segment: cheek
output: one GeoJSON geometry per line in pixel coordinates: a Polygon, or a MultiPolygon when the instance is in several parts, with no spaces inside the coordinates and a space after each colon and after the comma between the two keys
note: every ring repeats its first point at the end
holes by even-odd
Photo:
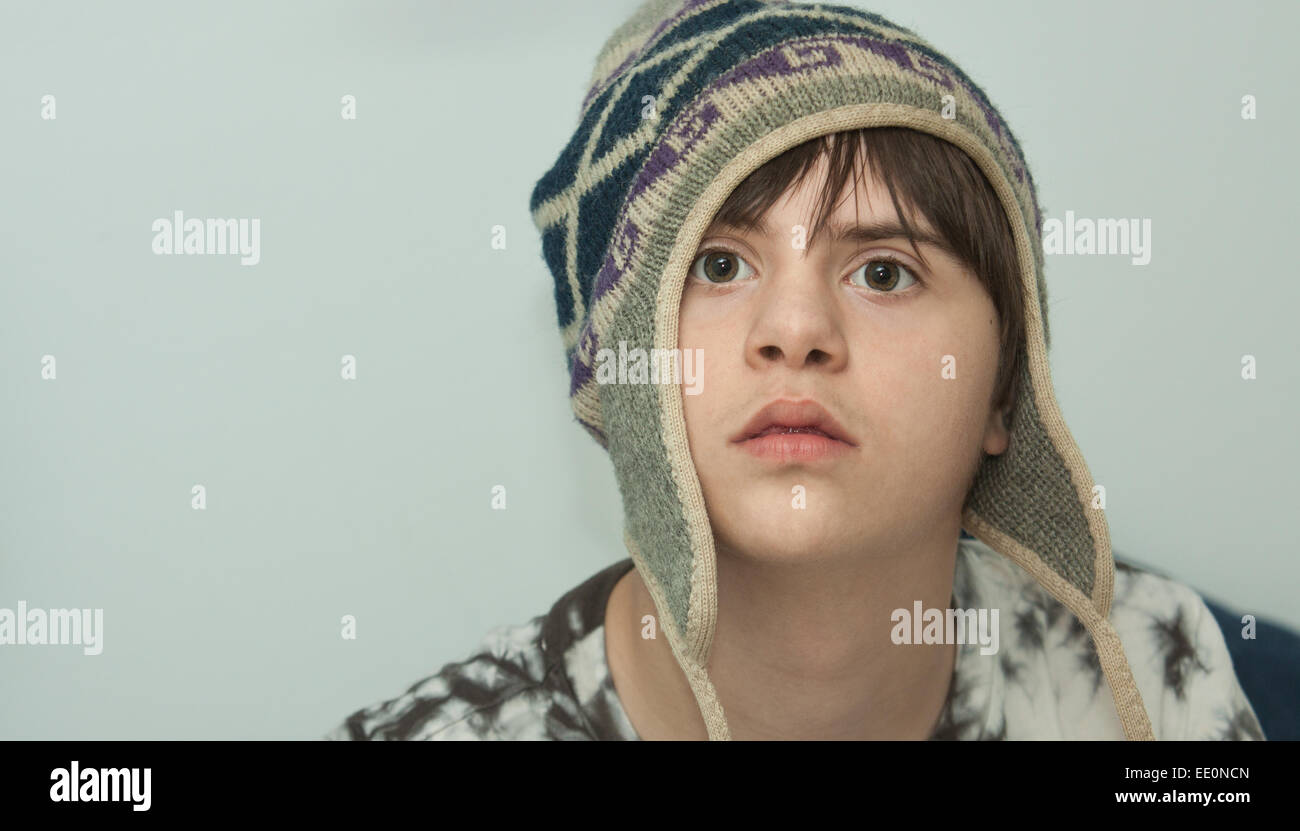
{"type": "Polygon", "coordinates": [[[859,346],[859,353],[868,356],[860,362],[859,382],[869,427],[880,428],[882,440],[896,448],[901,455],[919,462],[963,464],[970,446],[980,441],[988,416],[988,399],[992,391],[997,365],[997,342],[982,326],[987,326],[988,317],[964,315],[935,319],[928,326],[859,346]]]}
{"type": "Polygon", "coordinates": [[[722,346],[730,336],[723,322],[709,316],[703,304],[692,303],[690,297],[684,297],[679,319],[678,348],[683,351],[692,350],[697,357],[696,371],[701,381],[698,394],[686,394],[684,387],[681,396],[689,446],[698,471],[701,467],[702,458],[715,442],[713,435],[720,418],[719,408],[725,399],[727,379],[735,376],[720,363],[726,354],[722,346]]]}
{"type": "Polygon", "coordinates": [[[688,444],[695,469],[712,510],[722,510],[717,499],[725,499],[740,483],[729,440],[733,431],[740,428],[758,402],[756,398],[758,378],[746,364],[744,350],[747,320],[741,309],[735,308],[743,297],[703,297],[698,304],[685,297],[679,319],[678,345],[681,350],[700,350],[697,354],[701,366],[699,394],[681,396],[688,444]]]}

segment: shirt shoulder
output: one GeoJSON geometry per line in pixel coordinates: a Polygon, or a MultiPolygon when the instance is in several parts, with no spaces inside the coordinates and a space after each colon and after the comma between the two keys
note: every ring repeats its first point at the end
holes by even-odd
{"type": "Polygon", "coordinates": [[[614,584],[632,565],[627,559],[599,572],[561,597],[548,612],[521,624],[499,626],[488,632],[468,657],[445,664],[438,672],[417,682],[400,695],[356,711],[324,736],[329,740],[563,740],[616,738],[622,725],[602,705],[613,691],[604,658],[604,610],[614,584]]]}
{"type": "Polygon", "coordinates": [[[1199,593],[1187,585],[1143,567],[1117,563],[1111,620],[1125,648],[1132,672],[1150,716],[1157,739],[1261,740],[1266,739],[1257,717],[1238,680],[1222,629],[1199,593]]]}
{"type": "MultiPolygon", "coordinates": [[[[1082,622],[1022,568],[981,542],[963,540],[964,567],[956,571],[968,606],[1001,607],[1004,630],[999,655],[987,660],[991,705],[986,734],[1008,738],[1125,738],[1093,642],[1082,622]]],[[[1264,739],[1262,729],[1237,679],[1222,632],[1201,596],[1187,585],[1143,567],[1117,562],[1109,621],[1117,633],[1157,739],[1264,739]]]]}
{"type": "Polygon", "coordinates": [[[548,714],[557,701],[546,683],[548,671],[538,639],[543,619],[539,617],[522,624],[497,627],[486,634],[470,656],[445,664],[440,671],[415,683],[400,695],[357,711],[327,735],[328,739],[405,740],[517,738],[533,736],[545,739],[548,714]]]}

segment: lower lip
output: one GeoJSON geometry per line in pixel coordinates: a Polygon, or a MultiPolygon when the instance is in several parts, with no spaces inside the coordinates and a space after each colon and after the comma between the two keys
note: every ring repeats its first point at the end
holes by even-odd
{"type": "Polygon", "coordinates": [[[764,436],[750,439],[740,442],[739,446],[752,455],[759,458],[784,462],[803,462],[837,458],[848,453],[852,448],[850,444],[815,433],[771,433],[764,436]]]}

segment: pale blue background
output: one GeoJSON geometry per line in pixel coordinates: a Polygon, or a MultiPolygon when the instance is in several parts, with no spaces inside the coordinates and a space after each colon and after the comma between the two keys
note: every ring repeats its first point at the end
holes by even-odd
{"type": "MultiPolygon", "coordinates": [[[[532,187],[570,136],[596,51],[634,2],[7,3],[0,15],[0,607],[104,607],[105,653],[86,658],[77,647],[0,647],[0,738],[316,738],[358,707],[392,696],[470,649],[489,628],[543,613],[560,594],[624,554],[616,481],[603,451],[572,421],[549,278],[526,206],[532,187]],[[179,208],[191,216],[260,217],[262,263],[242,268],[235,257],[161,257],[151,254],[150,222],[179,208]],[[359,381],[338,379],[341,354],[358,356],[359,381]],[[208,511],[190,510],[190,486],[208,486],[208,511]],[[492,485],[508,486],[508,511],[489,510],[492,485]],[[57,355],[58,381],[40,381],[39,359],[57,355]],[[358,120],[340,120],[340,96],[358,96],[358,120]],[[43,94],[57,95],[57,122],[38,118],[43,94]],[[341,615],[359,618],[357,641],[339,638],[341,615]],[[508,250],[489,248],[494,224],[508,227],[508,250]]],[[[891,1],[869,6],[928,37],[988,90],[1024,144],[1048,216],[1152,218],[1154,259],[1139,269],[1122,256],[1049,259],[1054,377],[1061,406],[1096,478],[1106,486],[1115,548],[1251,611],[1300,626],[1294,595],[1300,572],[1294,534],[1300,393],[1295,321],[1300,295],[1294,258],[1300,14],[1295,3],[989,3],[891,1]],[[1259,380],[1239,380],[1242,354],[1258,356],[1259,380]],[[1238,117],[1244,93],[1258,96],[1259,120],[1238,117]]]]}

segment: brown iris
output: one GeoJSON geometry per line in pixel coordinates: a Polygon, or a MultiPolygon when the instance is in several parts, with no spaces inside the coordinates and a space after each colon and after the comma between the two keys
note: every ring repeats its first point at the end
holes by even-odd
{"type": "Polygon", "coordinates": [[[724,251],[717,251],[705,255],[703,269],[705,277],[712,282],[724,283],[733,280],[738,270],[735,260],[735,255],[724,251]]]}
{"type": "Polygon", "coordinates": [[[899,265],[888,261],[876,261],[868,264],[865,270],[865,278],[871,287],[881,290],[889,290],[898,284],[900,278],[898,273],[899,265]]]}

